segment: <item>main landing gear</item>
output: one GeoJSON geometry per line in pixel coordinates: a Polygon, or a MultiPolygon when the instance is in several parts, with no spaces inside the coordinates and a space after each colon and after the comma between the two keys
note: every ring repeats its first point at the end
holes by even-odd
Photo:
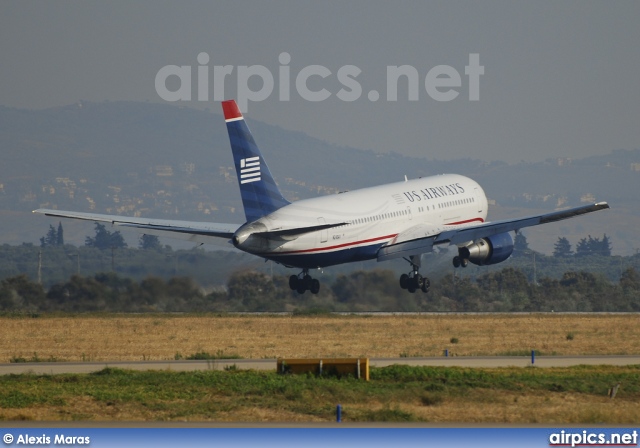
{"type": "Polygon", "coordinates": [[[410,293],[414,293],[418,290],[422,290],[425,294],[429,291],[430,283],[429,279],[420,275],[418,271],[420,267],[420,256],[411,256],[410,260],[406,260],[412,265],[412,271],[407,274],[402,274],[400,277],[400,285],[402,289],[407,289],[410,293]]]}
{"type": "Polygon", "coordinates": [[[300,274],[296,275],[291,275],[289,279],[289,285],[292,290],[296,290],[299,294],[303,294],[305,291],[309,290],[313,294],[317,294],[320,289],[320,283],[318,279],[313,279],[308,273],[308,269],[304,269],[300,274]]]}
{"type": "Polygon", "coordinates": [[[452,261],[453,265],[455,268],[462,267],[464,268],[468,266],[468,264],[469,260],[460,256],[455,256],[452,261]]]}

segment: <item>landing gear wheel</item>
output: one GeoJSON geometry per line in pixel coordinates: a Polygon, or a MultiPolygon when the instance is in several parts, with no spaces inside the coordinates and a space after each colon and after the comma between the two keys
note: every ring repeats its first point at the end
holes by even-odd
{"type": "Polygon", "coordinates": [[[421,288],[422,278],[419,274],[416,273],[413,277],[409,279],[409,283],[408,290],[410,293],[414,293],[419,289],[421,288]]]}
{"type": "Polygon", "coordinates": [[[304,276],[303,280],[303,284],[305,288],[305,289],[309,290],[311,289],[311,285],[313,280],[311,276],[307,274],[307,275],[304,276]]]}
{"type": "Polygon", "coordinates": [[[429,279],[425,278],[424,278],[422,282],[421,289],[424,293],[426,293],[428,292],[430,287],[430,283],[429,279]]]}
{"type": "Polygon", "coordinates": [[[468,259],[462,259],[461,261],[461,265],[464,269],[465,268],[468,266],[468,261],[469,263],[468,259]]]}
{"type": "Polygon", "coordinates": [[[299,280],[297,276],[295,275],[291,275],[289,278],[289,286],[291,290],[297,290],[299,285],[299,280]]]}
{"type": "MultiPolygon", "coordinates": [[[[406,289],[410,293],[414,293],[418,290],[421,290],[426,293],[429,289],[430,285],[429,279],[420,275],[419,271],[420,265],[420,256],[411,256],[410,259],[405,258],[411,265],[412,269],[410,273],[401,275],[399,281],[401,289],[406,289]]],[[[455,259],[461,260],[457,256],[455,259]]]]}
{"type": "Polygon", "coordinates": [[[297,291],[298,294],[303,294],[307,291],[311,291],[313,294],[317,294],[320,289],[320,283],[317,279],[313,279],[308,273],[308,269],[304,269],[300,274],[296,275],[291,275],[289,278],[289,287],[293,290],[297,291]]]}
{"type": "Polygon", "coordinates": [[[461,266],[462,262],[460,257],[459,256],[455,256],[452,261],[454,268],[457,268],[461,266]]]}
{"type": "Polygon", "coordinates": [[[400,287],[403,289],[407,289],[408,287],[410,278],[409,277],[407,274],[402,274],[400,277],[399,284],[400,282],[400,287]]]}

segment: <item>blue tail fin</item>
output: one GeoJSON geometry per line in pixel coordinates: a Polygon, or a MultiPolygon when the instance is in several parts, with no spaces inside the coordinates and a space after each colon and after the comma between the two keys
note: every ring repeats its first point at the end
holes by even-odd
{"type": "Polygon", "coordinates": [[[222,101],[222,106],[229,136],[244,209],[247,222],[252,222],[290,203],[281,194],[271,174],[235,101],[222,101]]]}

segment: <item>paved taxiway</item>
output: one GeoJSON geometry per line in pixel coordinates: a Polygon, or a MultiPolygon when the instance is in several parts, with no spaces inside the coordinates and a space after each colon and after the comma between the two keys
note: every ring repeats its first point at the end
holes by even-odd
{"type": "MultiPolygon", "coordinates": [[[[206,370],[222,370],[226,367],[235,365],[237,369],[276,370],[276,359],[232,359],[230,360],[163,361],[85,362],[52,362],[0,364],[0,374],[21,374],[25,373],[40,374],[87,373],[99,371],[108,367],[135,370],[201,371],[206,370]]],[[[370,358],[370,365],[374,367],[382,367],[396,364],[418,366],[448,366],[492,368],[501,367],[526,367],[531,365],[531,357],[497,357],[490,356],[486,357],[442,357],[420,358],[370,358]]],[[[534,367],[564,367],[580,365],[640,365],[640,354],[631,356],[536,356],[534,367]]]]}

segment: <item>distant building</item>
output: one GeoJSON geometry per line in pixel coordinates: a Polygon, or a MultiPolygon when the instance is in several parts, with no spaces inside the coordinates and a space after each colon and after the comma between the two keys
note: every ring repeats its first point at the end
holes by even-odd
{"type": "Polygon", "coordinates": [[[588,193],[581,196],[580,201],[586,203],[590,203],[595,202],[596,199],[594,195],[590,193],[588,193]]]}
{"type": "Polygon", "coordinates": [[[173,168],[169,165],[158,165],[153,168],[154,171],[156,176],[163,177],[169,177],[173,176],[173,168]]]}

